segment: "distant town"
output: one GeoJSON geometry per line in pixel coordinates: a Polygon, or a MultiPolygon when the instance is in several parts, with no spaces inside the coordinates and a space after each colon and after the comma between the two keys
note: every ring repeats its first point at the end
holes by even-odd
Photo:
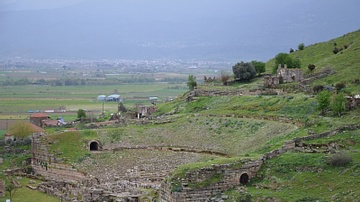
{"type": "Polygon", "coordinates": [[[226,61],[220,61],[186,60],[188,61],[177,59],[171,60],[161,59],[147,60],[111,59],[87,60],[89,59],[33,59],[18,57],[10,58],[0,59],[0,70],[4,71],[19,70],[29,70],[36,69],[37,72],[45,74],[49,69],[61,71],[68,70],[68,71],[81,70],[84,72],[88,71],[99,71],[99,75],[103,73],[111,76],[120,73],[145,73],[168,72],[184,73],[184,70],[189,71],[197,71],[218,72],[222,70],[229,70],[234,63],[226,61]]]}

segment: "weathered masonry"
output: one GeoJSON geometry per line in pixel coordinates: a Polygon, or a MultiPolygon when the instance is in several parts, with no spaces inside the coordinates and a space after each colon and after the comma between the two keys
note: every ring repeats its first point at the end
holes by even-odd
{"type": "Polygon", "coordinates": [[[231,188],[241,185],[246,185],[256,174],[263,163],[263,160],[243,160],[242,162],[238,163],[215,165],[211,165],[211,167],[188,171],[183,178],[181,177],[174,177],[162,183],[160,191],[159,200],[161,202],[168,202],[187,201],[200,202],[205,201],[212,196],[219,194],[231,188]]]}

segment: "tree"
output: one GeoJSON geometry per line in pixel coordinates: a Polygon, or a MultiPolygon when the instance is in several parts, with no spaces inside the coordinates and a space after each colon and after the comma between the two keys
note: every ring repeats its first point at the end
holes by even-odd
{"type": "Polygon", "coordinates": [[[9,192],[10,197],[10,201],[12,201],[13,196],[14,198],[15,192],[16,192],[18,187],[17,187],[10,181],[9,181],[6,186],[5,188],[7,192],[9,192]]]}
{"type": "Polygon", "coordinates": [[[333,112],[334,113],[339,115],[340,117],[345,108],[346,99],[343,93],[338,93],[340,94],[335,94],[331,97],[330,106],[330,107],[333,112]]]}
{"type": "Polygon", "coordinates": [[[317,67],[313,64],[309,64],[308,67],[308,68],[311,72],[317,67]]]}
{"type": "Polygon", "coordinates": [[[298,46],[298,50],[304,50],[305,46],[304,43],[300,43],[298,46]]]}
{"type": "Polygon", "coordinates": [[[318,103],[317,102],[318,106],[317,104],[317,109],[321,111],[321,115],[324,115],[326,111],[329,107],[330,103],[330,97],[331,95],[329,91],[325,90],[321,91],[317,96],[316,99],[318,103]]]}
{"type": "Polygon", "coordinates": [[[31,135],[35,131],[31,125],[30,123],[26,122],[16,122],[15,124],[10,127],[8,133],[14,136],[15,137],[22,139],[26,137],[31,135]]]}
{"type": "Polygon", "coordinates": [[[86,114],[85,110],[81,109],[80,108],[77,112],[77,118],[81,119],[82,118],[86,118],[86,114]]]}
{"type": "Polygon", "coordinates": [[[259,75],[264,72],[265,72],[265,63],[260,61],[253,60],[252,62],[251,60],[251,63],[254,67],[258,75],[259,75]]]}
{"type": "Polygon", "coordinates": [[[242,80],[249,80],[256,76],[256,71],[254,66],[250,62],[244,63],[242,60],[241,62],[236,64],[232,67],[234,75],[235,75],[235,79],[242,80]]]}
{"type": "Polygon", "coordinates": [[[282,66],[286,64],[288,68],[301,68],[301,61],[298,59],[293,59],[289,54],[285,53],[280,53],[275,56],[275,66],[273,68],[273,73],[276,73],[277,69],[279,64],[283,65],[282,66]]]}
{"type": "Polygon", "coordinates": [[[221,73],[221,80],[223,84],[223,85],[227,85],[227,82],[230,78],[229,74],[227,72],[223,71],[221,73]]]}
{"type": "Polygon", "coordinates": [[[189,75],[188,78],[187,85],[189,88],[189,90],[195,90],[193,89],[197,86],[196,77],[193,75],[189,75]]]}

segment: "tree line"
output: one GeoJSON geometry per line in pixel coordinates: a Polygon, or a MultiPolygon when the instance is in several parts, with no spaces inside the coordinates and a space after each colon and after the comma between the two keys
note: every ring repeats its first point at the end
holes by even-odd
{"type": "Polygon", "coordinates": [[[64,78],[60,79],[50,80],[41,79],[31,80],[27,78],[23,78],[15,80],[16,79],[8,79],[0,83],[3,86],[14,86],[35,85],[39,85],[62,86],[78,86],[101,85],[116,85],[130,83],[144,83],[159,82],[182,83],[186,82],[186,79],[182,78],[166,78],[159,80],[153,78],[135,77],[130,78],[125,78],[117,79],[119,78],[96,79],[90,79],[68,78],[64,78]]]}

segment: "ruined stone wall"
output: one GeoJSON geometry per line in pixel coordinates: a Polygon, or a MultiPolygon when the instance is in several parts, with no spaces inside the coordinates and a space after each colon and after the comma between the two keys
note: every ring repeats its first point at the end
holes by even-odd
{"type": "Polygon", "coordinates": [[[327,137],[334,135],[342,131],[348,131],[360,129],[360,124],[355,124],[353,125],[343,126],[339,128],[333,130],[318,134],[311,134],[311,135],[298,138],[294,138],[293,141],[295,141],[297,143],[304,141],[316,139],[320,138],[327,137]]]}
{"type": "Polygon", "coordinates": [[[252,160],[254,161],[249,161],[238,167],[231,164],[227,164],[213,165],[208,168],[204,168],[187,172],[183,179],[171,179],[162,183],[159,196],[159,202],[166,202],[189,201],[200,202],[208,200],[211,196],[219,194],[229,189],[240,185],[240,179],[242,175],[246,175],[248,180],[255,177],[256,173],[260,168],[263,162],[262,160],[252,160]],[[205,181],[213,178],[220,178],[218,181],[205,187],[199,187],[199,184],[207,182],[205,181]],[[178,183],[180,184],[174,184],[174,182],[178,183]]]}
{"type": "Polygon", "coordinates": [[[32,156],[31,163],[33,170],[35,174],[39,174],[47,179],[70,180],[81,180],[85,178],[85,174],[82,173],[73,168],[69,165],[61,163],[62,161],[61,159],[57,158],[52,154],[48,152],[47,144],[43,143],[42,136],[44,135],[38,134],[34,134],[32,144],[32,156]]]}
{"type": "Polygon", "coordinates": [[[327,76],[335,73],[335,71],[328,69],[325,70],[321,72],[314,73],[305,75],[304,77],[305,77],[301,82],[301,84],[306,85],[310,83],[315,80],[326,77],[327,76]]]}
{"type": "Polygon", "coordinates": [[[276,95],[280,95],[284,94],[284,90],[282,89],[264,89],[266,90],[261,89],[243,90],[231,90],[227,91],[219,90],[210,90],[196,89],[194,93],[194,96],[233,96],[252,95],[265,95],[269,94],[276,95]]]}

